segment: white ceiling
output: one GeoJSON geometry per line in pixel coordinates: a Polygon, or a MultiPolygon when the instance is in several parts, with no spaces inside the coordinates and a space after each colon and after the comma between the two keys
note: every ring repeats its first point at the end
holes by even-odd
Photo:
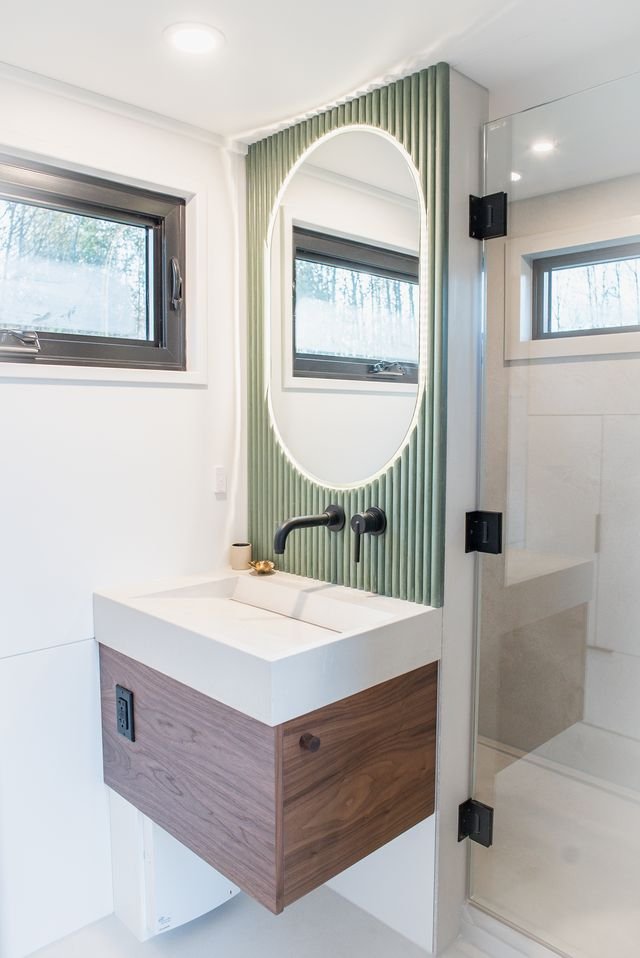
{"type": "Polygon", "coordinates": [[[630,59],[640,70],[640,5],[634,0],[450,0],[324,0],[314,3],[291,0],[103,0],[21,0],[4,6],[0,36],[0,61],[186,122],[231,138],[255,139],[259,132],[396,76],[443,58],[496,93],[518,89],[564,69],[562,94],[602,79],[603,59],[596,52],[623,43],[627,58],[608,57],[609,77],[624,72],[630,59]],[[208,22],[222,30],[227,39],[224,49],[212,58],[189,57],[169,49],[161,34],[167,24],[185,20],[208,22]]]}

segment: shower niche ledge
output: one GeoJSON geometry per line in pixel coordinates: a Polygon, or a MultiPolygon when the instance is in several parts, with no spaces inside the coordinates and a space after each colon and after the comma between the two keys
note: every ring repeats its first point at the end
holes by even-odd
{"type": "Polygon", "coordinates": [[[441,638],[440,610],[279,573],[262,579],[245,572],[189,580],[101,594],[94,596],[95,629],[100,648],[104,782],[254,898],[275,913],[433,813],[435,791],[437,680],[441,638]],[[117,686],[132,693],[132,741],[118,730],[117,686]]]}

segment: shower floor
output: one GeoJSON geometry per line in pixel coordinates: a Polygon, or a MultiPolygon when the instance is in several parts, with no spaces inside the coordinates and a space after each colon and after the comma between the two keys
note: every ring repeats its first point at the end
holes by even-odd
{"type": "Polygon", "coordinates": [[[571,958],[602,958],[605,954],[621,958],[638,958],[640,933],[640,742],[582,723],[577,723],[530,754],[519,756],[497,744],[484,741],[479,745],[477,797],[495,807],[494,845],[490,850],[474,845],[472,901],[571,958]]]}

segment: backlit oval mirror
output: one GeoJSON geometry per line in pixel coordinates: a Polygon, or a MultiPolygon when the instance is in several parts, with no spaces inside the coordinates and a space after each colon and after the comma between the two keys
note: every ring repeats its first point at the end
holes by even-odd
{"type": "Polygon", "coordinates": [[[421,389],[420,329],[421,325],[420,252],[423,217],[416,179],[408,156],[393,139],[369,129],[351,128],[325,138],[308,152],[287,183],[274,216],[269,245],[269,398],[271,413],[280,440],[299,470],[323,484],[338,487],[360,484],[388,466],[408,438],[421,389]]]}

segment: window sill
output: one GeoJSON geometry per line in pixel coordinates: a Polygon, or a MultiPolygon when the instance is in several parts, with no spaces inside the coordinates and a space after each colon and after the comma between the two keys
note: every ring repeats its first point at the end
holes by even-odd
{"type": "Polygon", "coordinates": [[[596,356],[631,353],[640,353],[640,332],[606,334],[574,335],[564,337],[529,340],[522,340],[511,345],[505,360],[526,360],[596,356]]]}
{"type": "Polygon", "coordinates": [[[356,393],[382,395],[415,396],[419,391],[420,387],[419,383],[405,383],[386,380],[382,381],[368,380],[347,380],[326,378],[304,377],[295,377],[290,374],[284,374],[282,387],[284,392],[311,392],[356,393]]]}
{"type": "Polygon", "coordinates": [[[161,385],[183,387],[207,386],[209,380],[205,370],[192,370],[188,371],[153,369],[47,364],[25,364],[0,361],[0,382],[22,381],[111,384],[118,385],[161,385]]]}

